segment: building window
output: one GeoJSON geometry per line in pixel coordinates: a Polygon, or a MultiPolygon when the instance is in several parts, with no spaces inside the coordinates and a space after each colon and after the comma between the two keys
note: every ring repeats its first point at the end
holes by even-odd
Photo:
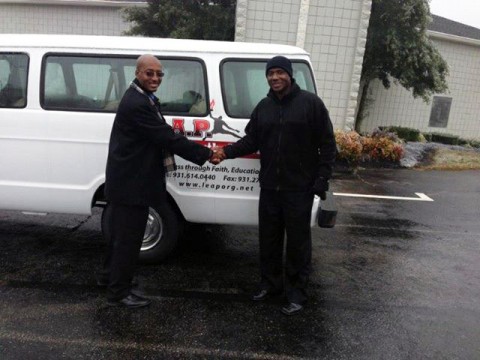
{"type": "Polygon", "coordinates": [[[448,97],[434,96],[432,106],[429,123],[429,127],[433,127],[446,128],[448,124],[449,115],[452,102],[452,98],[448,97]]]}

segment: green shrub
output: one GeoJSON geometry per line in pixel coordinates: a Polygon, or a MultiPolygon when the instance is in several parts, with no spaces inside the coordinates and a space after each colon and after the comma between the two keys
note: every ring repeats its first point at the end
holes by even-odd
{"type": "Polygon", "coordinates": [[[455,135],[448,134],[434,133],[422,133],[423,137],[429,142],[435,142],[450,145],[454,145],[467,146],[475,148],[480,148],[480,141],[471,139],[464,139],[459,137],[455,135]]]}
{"type": "Polygon", "coordinates": [[[427,142],[431,142],[432,140],[432,134],[430,133],[422,133],[422,134],[427,142]]]}
{"type": "Polygon", "coordinates": [[[398,126],[390,126],[386,127],[380,127],[380,129],[395,133],[399,138],[407,142],[415,142],[422,141],[421,133],[419,130],[411,128],[398,126]]]}
{"type": "Polygon", "coordinates": [[[435,142],[443,144],[452,145],[459,145],[460,143],[460,139],[458,136],[449,134],[433,133],[426,133],[424,135],[427,140],[431,142],[435,142]]]}
{"type": "Polygon", "coordinates": [[[469,145],[474,148],[479,148],[480,150],[480,141],[474,140],[468,140],[468,145],[469,145]]]}

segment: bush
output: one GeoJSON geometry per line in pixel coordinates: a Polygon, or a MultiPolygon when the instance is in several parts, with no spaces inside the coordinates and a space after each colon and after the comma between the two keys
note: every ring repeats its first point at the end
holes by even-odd
{"type": "Polygon", "coordinates": [[[458,136],[449,134],[441,133],[421,133],[419,130],[411,128],[398,126],[381,126],[371,134],[375,137],[375,134],[384,134],[388,137],[391,137],[391,133],[396,134],[398,138],[406,142],[434,142],[448,145],[452,145],[469,146],[475,148],[480,148],[480,141],[474,140],[463,139],[458,136]]]}
{"type": "Polygon", "coordinates": [[[436,133],[425,133],[424,136],[429,142],[435,142],[443,144],[452,145],[459,145],[460,143],[460,139],[459,137],[455,135],[436,133]]]}
{"type": "Polygon", "coordinates": [[[363,146],[362,144],[361,137],[358,133],[354,131],[350,131],[346,132],[339,130],[335,130],[335,137],[338,151],[337,155],[337,159],[346,161],[349,163],[358,163],[362,158],[362,150],[363,146]]]}
{"type": "Polygon", "coordinates": [[[397,162],[403,157],[404,151],[402,142],[395,133],[379,129],[375,131],[370,135],[361,136],[357,132],[353,131],[344,132],[339,130],[335,131],[335,135],[338,149],[337,159],[346,161],[351,164],[355,165],[361,162],[380,161],[397,162]]]}
{"type": "Polygon", "coordinates": [[[386,138],[394,142],[401,142],[400,138],[398,136],[395,132],[393,132],[388,129],[376,128],[371,134],[371,135],[366,134],[365,137],[368,138],[368,137],[375,138],[386,138]]]}
{"type": "Polygon", "coordinates": [[[449,134],[437,133],[424,133],[423,135],[426,140],[430,142],[434,142],[449,145],[457,145],[471,147],[476,148],[480,148],[480,141],[471,139],[470,140],[461,138],[458,136],[449,134]]]}
{"type": "Polygon", "coordinates": [[[471,147],[475,148],[479,148],[480,150],[480,141],[474,140],[469,140],[468,143],[471,147]]]}
{"type": "Polygon", "coordinates": [[[368,155],[369,159],[377,161],[384,161],[397,162],[403,157],[404,151],[402,144],[399,143],[388,137],[382,136],[373,136],[369,137],[365,137],[363,140],[363,150],[364,154],[368,155]]]}
{"type": "Polygon", "coordinates": [[[415,142],[422,141],[422,136],[420,131],[416,129],[406,127],[394,126],[390,126],[386,127],[380,127],[380,129],[395,133],[398,137],[404,141],[409,142],[415,142]]]}

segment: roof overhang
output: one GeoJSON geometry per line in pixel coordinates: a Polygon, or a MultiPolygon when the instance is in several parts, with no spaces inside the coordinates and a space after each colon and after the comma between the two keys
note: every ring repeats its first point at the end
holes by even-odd
{"type": "Polygon", "coordinates": [[[431,38],[436,39],[442,40],[449,41],[466,45],[475,46],[480,47],[480,40],[463,37],[455,35],[448,34],[440,32],[432,31],[428,30],[427,33],[431,38]]]}
{"type": "Polygon", "coordinates": [[[45,0],[40,2],[35,0],[0,0],[0,4],[24,4],[40,6],[43,5],[63,5],[86,6],[109,7],[128,7],[137,6],[142,7],[147,6],[147,2],[125,1],[118,1],[96,0],[45,0]]]}

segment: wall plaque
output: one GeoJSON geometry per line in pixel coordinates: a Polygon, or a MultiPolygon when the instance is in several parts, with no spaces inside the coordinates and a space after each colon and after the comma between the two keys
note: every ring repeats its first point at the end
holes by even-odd
{"type": "Polygon", "coordinates": [[[452,102],[452,98],[446,97],[434,96],[432,106],[429,123],[429,127],[439,127],[443,128],[447,127],[448,123],[449,115],[452,102]]]}

